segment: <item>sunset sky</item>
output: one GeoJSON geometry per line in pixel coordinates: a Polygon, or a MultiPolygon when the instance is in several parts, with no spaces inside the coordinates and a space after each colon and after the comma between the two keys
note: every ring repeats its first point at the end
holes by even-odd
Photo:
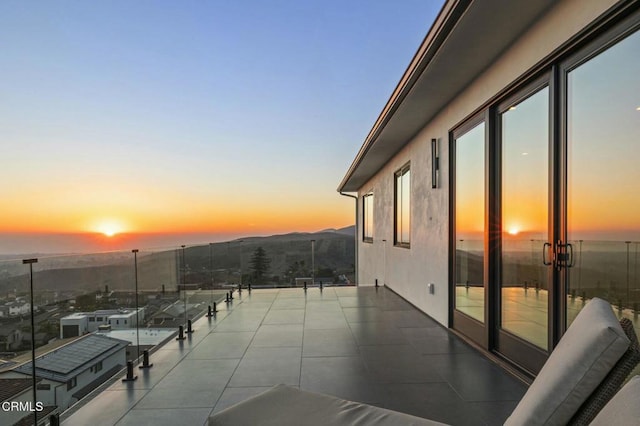
{"type": "Polygon", "coordinates": [[[10,253],[18,250],[55,251],[56,239],[37,235],[84,232],[171,233],[167,245],[227,239],[231,237],[338,228],[354,224],[354,201],[338,195],[335,189],[441,7],[442,1],[282,1],[182,1],[38,2],[4,1],[0,3],[0,71],[1,202],[0,215],[0,253],[10,253]]]}

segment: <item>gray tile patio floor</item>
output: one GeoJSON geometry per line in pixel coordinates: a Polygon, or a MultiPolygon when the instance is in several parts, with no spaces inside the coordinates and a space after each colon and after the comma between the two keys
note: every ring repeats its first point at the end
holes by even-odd
{"type": "Polygon", "coordinates": [[[250,294],[245,290],[213,319],[202,318],[194,323],[195,332],[183,342],[172,340],[151,355],[152,369],[137,371],[138,381],[126,383],[116,381],[70,415],[63,416],[63,425],[204,425],[209,415],[281,383],[391,409],[456,425],[502,424],[526,390],[526,386],[481,355],[457,337],[386,288],[360,287],[327,287],[323,289],[277,289],[255,290],[250,294]]]}

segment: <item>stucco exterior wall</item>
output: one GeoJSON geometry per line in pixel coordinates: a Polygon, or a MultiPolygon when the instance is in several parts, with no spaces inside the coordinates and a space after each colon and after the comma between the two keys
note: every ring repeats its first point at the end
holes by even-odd
{"type": "Polygon", "coordinates": [[[494,62],[493,66],[482,74],[454,99],[372,178],[358,192],[360,210],[363,195],[370,192],[374,193],[374,243],[363,242],[361,213],[358,218],[358,263],[359,285],[374,285],[377,278],[379,285],[385,284],[420,309],[444,325],[448,325],[449,292],[448,288],[449,170],[449,132],[486,102],[499,93],[615,4],[612,0],[598,1],[567,0],[558,4],[537,22],[494,62]],[[394,172],[407,163],[411,162],[411,248],[394,247],[394,172]],[[431,138],[437,138],[440,163],[437,188],[431,189],[431,138]],[[428,283],[436,285],[434,295],[428,292],[428,283]]]}
{"type": "Polygon", "coordinates": [[[48,395],[50,399],[45,399],[43,394],[42,400],[49,405],[53,404],[51,397],[55,399],[55,404],[59,406],[62,412],[78,401],[72,395],[90,384],[110,369],[117,365],[126,366],[126,359],[125,348],[122,348],[102,361],[103,365],[101,371],[93,372],[89,369],[97,364],[93,362],[91,365],[87,365],[85,369],[76,376],[77,384],[74,388],[67,390],[66,384],[62,384],[56,383],[56,387],[52,386],[52,391],[56,393],[48,395]]]}

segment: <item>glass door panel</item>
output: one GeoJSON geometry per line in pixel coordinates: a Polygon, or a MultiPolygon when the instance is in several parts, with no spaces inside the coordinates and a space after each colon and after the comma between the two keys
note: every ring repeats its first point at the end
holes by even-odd
{"type": "Polygon", "coordinates": [[[485,181],[485,127],[484,122],[455,139],[455,250],[456,256],[455,267],[455,305],[456,309],[480,322],[484,322],[485,303],[484,286],[484,271],[485,181]]]}
{"type": "Polygon", "coordinates": [[[640,328],[637,317],[640,300],[640,285],[638,273],[638,246],[640,242],[640,199],[638,189],[640,178],[640,57],[640,32],[636,32],[598,55],[570,71],[567,76],[567,264],[565,276],[567,295],[567,323],[570,323],[587,301],[596,296],[608,300],[620,316],[626,316],[635,321],[636,329],[640,328]]]}
{"type": "Polygon", "coordinates": [[[501,256],[501,328],[543,349],[548,349],[548,314],[549,288],[547,267],[543,263],[543,251],[548,240],[549,182],[549,88],[545,87],[521,102],[506,106],[506,110],[500,115],[502,151],[501,204],[502,217],[501,256]]]}

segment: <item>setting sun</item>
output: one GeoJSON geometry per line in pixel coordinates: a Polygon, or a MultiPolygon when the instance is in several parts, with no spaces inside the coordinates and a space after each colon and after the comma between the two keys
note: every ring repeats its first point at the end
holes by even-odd
{"type": "Polygon", "coordinates": [[[108,237],[112,237],[124,231],[123,227],[120,223],[113,221],[106,221],[98,224],[95,229],[97,233],[98,232],[103,234],[108,237]]]}
{"type": "Polygon", "coordinates": [[[101,232],[106,236],[109,237],[115,236],[114,235],[118,232],[112,229],[106,229],[101,232]]]}
{"type": "Polygon", "coordinates": [[[511,235],[516,235],[521,231],[516,227],[510,227],[507,232],[511,235]]]}

